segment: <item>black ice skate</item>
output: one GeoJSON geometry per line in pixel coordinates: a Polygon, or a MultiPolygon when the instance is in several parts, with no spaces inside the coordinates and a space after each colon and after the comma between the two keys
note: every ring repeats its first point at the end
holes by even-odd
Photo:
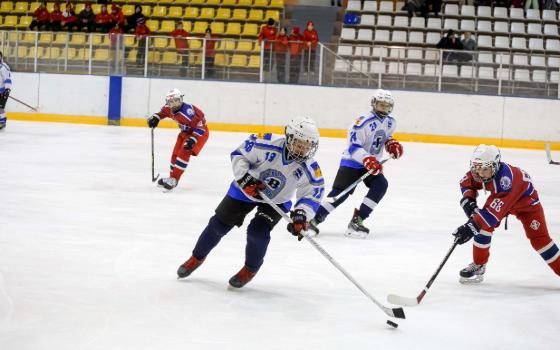
{"type": "Polygon", "coordinates": [[[3,131],[5,129],[6,125],[6,123],[4,122],[0,122],[0,131],[3,131]]]}
{"type": "Polygon", "coordinates": [[[366,239],[370,231],[368,228],[363,225],[363,220],[358,214],[358,209],[354,209],[354,214],[352,219],[348,225],[348,228],[345,234],[346,237],[357,238],[366,239]]]}
{"type": "Polygon", "coordinates": [[[175,178],[169,177],[167,178],[160,178],[157,183],[159,187],[162,187],[169,191],[176,187],[178,183],[178,182],[175,178]]]}
{"type": "Polygon", "coordinates": [[[237,288],[241,288],[245,285],[252,280],[252,278],[256,275],[257,271],[253,272],[249,270],[245,265],[237,274],[230,278],[229,283],[231,287],[237,288]]]}
{"type": "Polygon", "coordinates": [[[183,278],[187,277],[199,267],[204,261],[204,259],[200,260],[193,256],[191,256],[188,260],[179,267],[177,271],[178,278],[183,278]]]}
{"type": "Polygon", "coordinates": [[[485,268],[485,264],[481,265],[478,265],[474,263],[471,263],[465,268],[460,271],[460,276],[459,282],[463,284],[472,284],[481,283],[484,279],[485,268]]]}
{"type": "Polygon", "coordinates": [[[309,223],[308,227],[308,231],[311,235],[315,235],[315,236],[319,234],[319,227],[318,229],[319,222],[314,219],[312,219],[309,223]]]}

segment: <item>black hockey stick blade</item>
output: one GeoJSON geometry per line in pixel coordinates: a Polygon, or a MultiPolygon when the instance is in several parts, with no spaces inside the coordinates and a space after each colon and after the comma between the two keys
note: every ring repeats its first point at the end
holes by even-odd
{"type": "Polygon", "coordinates": [[[154,177],[152,177],[152,182],[154,182],[159,178],[160,174],[159,173],[154,177]]]}
{"type": "Polygon", "coordinates": [[[546,154],[549,164],[558,165],[560,165],[560,162],[552,160],[552,156],[550,146],[551,145],[547,143],[546,145],[545,143],[545,148],[546,154]]]}
{"type": "Polygon", "coordinates": [[[405,316],[404,309],[402,308],[394,308],[392,309],[393,313],[393,316],[396,318],[404,319],[406,318],[405,316]]]}

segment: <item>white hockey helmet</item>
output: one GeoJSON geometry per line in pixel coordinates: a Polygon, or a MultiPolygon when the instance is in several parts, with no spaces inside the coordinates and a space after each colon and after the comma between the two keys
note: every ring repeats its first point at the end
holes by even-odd
{"type": "Polygon", "coordinates": [[[381,89],[377,89],[374,93],[371,101],[371,105],[373,109],[373,112],[381,117],[385,117],[392,112],[395,102],[391,92],[381,89]],[[388,111],[379,111],[377,105],[379,103],[383,103],[389,106],[388,111]]]}
{"type": "Polygon", "coordinates": [[[175,88],[173,88],[167,92],[165,100],[168,107],[175,111],[179,109],[183,103],[183,99],[184,95],[179,89],[175,88]]]}
{"type": "Polygon", "coordinates": [[[295,118],[285,127],[286,143],[288,154],[287,156],[299,162],[305,161],[313,157],[318,148],[319,140],[319,132],[314,121],[308,117],[298,117],[300,118],[295,118]]]}
{"type": "Polygon", "coordinates": [[[477,146],[473,153],[471,157],[470,164],[471,172],[475,178],[484,182],[487,182],[493,179],[500,167],[501,155],[499,149],[493,145],[488,145],[482,144],[477,146]],[[481,178],[479,172],[486,169],[491,169],[491,176],[486,178],[481,178]]]}

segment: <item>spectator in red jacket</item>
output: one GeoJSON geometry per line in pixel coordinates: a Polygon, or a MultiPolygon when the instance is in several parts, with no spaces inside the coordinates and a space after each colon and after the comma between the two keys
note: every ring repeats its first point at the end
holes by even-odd
{"type": "Polygon", "coordinates": [[[74,8],[73,8],[72,4],[68,1],[65,6],[65,10],[62,13],[62,14],[64,18],[61,22],[62,27],[63,29],[68,31],[77,30],[78,28],[78,18],[75,14],[74,8]]]}
{"type": "Polygon", "coordinates": [[[146,45],[148,37],[151,33],[149,29],[146,25],[146,21],[144,17],[140,17],[137,21],[138,23],[135,30],[135,36],[138,44],[138,48],[136,60],[136,63],[138,66],[143,65],[143,62],[146,57],[146,45]]]}
{"type": "Polygon", "coordinates": [[[287,31],[286,27],[281,27],[277,36],[275,40],[274,47],[276,59],[277,76],[278,82],[282,83],[286,83],[286,54],[288,50],[288,46],[289,40],[287,35],[287,31]]]}
{"type": "Polygon", "coordinates": [[[124,29],[125,23],[125,17],[123,13],[121,8],[119,8],[116,4],[112,4],[111,9],[112,24],[113,28],[116,22],[120,27],[124,29]]]}
{"type": "Polygon", "coordinates": [[[207,28],[205,34],[206,43],[205,46],[205,77],[213,77],[215,72],[214,66],[215,50],[216,38],[212,36],[211,28],[207,28]]]}
{"type": "Polygon", "coordinates": [[[303,37],[300,33],[300,29],[299,26],[293,26],[291,35],[287,38],[289,39],[290,63],[290,72],[289,83],[293,84],[297,84],[299,80],[300,69],[301,61],[301,53],[303,46],[303,37]]]}
{"type": "Polygon", "coordinates": [[[275,22],[273,18],[269,18],[266,26],[262,26],[258,37],[258,41],[262,48],[262,43],[264,40],[264,71],[270,71],[271,65],[272,49],[273,43],[276,38],[277,34],[277,29],[275,26],[275,22]]]}
{"type": "Polygon", "coordinates": [[[113,17],[109,14],[107,10],[107,7],[104,3],[101,7],[101,12],[95,16],[95,23],[98,31],[105,33],[109,32],[113,26],[113,17]]]}
{"type": "Polygon", "coordinates": [[[122,34],[124,33],[122,28],[121,27],[118,22],[114,22],[114,27],[110,29],[108,33],[109,35],[111,48],[115,48],[120,45],[118,45],[119,41],[122,41],[122,34]]]}
{"type": "Polygon", "coordinates": [[[182,76],[186,76],[189,59],[189,52],[188,50],[189,46],[187,38],[189,33],[183,29],[183,24],[181,21],[177,21],[175,26],[175,30],[169,34],[174,38],[175,46],[177,53],[181,59],[181,66],[180,73],[182,76]]]}
{"type": "Polygon", "coordinates": [[[314,24],[312,21],[308,21],[306,29],[303,34],[304,43],[303,58],[304,72],[308,72],[310,71],[314,73],[315,71],[316,49],[319,41],[317,32],[314,28],[314,24]]]}
{"type": "Polygon", "coordinates": [[[50,30],[54,31],[58,31],[61,30],[62,24],[63,19],[64,21],[64,17],[60,9],[60,7],[59,3],[54,3],[53,11],[50,14],[50,30]]]}
{"type": "Polygon", "coordinates": [[[40,5],[34,12],[33,16],[34,18],[31,23],[29,27],[30,30],[35,30],[33,29],[37,28],[37,30],[41,30],[48,29],[50,24],[50,15],[46,7],[46,2],[43,1],[40,5]]]}

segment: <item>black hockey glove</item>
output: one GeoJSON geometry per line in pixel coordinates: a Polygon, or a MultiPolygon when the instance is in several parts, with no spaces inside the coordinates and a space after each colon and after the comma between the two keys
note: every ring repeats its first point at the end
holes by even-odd
{"type": "Polygon", "coordinates": [[[149,127],[151,128],[155,128],[157,127],[160,120],[159,116],[157,114],[153,114],[153,115],[149,117],[147,122],[149,127]]]}
{"type": "Polygon", "coordinates": [[[11,91],[10,89],[6,89],[1,93],[0,94],[0,108],[4,109],[8,99],[9,95],[11,91]]]}
{"type": "Polygon", "coordinates": [[[469,241],[473,236],[478,234],[480,230],[480,229],[474,220],[471,219],[465,224],[457,228],[455,232],[454,231],[453,236],[455,236],[455,241],[459,244],[461,245],[469,241]]]}
{"type": "Polygon", "coordinates": [[[301,209],[297,209],[292,211],[290,216],[293,222],[287,225],[287,229],[292,235],[297,236],[299,242],[303,239],[302,231],[307,231],[308,227],[308,224],[305,211],[301,209]]]}
{"type": "Polygon", "coordinates": [[[460,204],[466,215],[469,219],[473,216],[472,215],[477,213],[478,211],[476,200],[470,197],[465,197],[460,200],[460,204]]]}
{"type": "Polygon", "coordinates": [[[195,137],[191,136],[185,141],[184,145],[184,149],[189,151],[193,149],[197,142],[197,140],[195,137]]]}
{"type": "Polygon", "coordinates": [[[261,199],[263,198],[259,195],[259,191],[265,190],[266,186],[263,182],[255,178],[248,173],[246,173],[241,179],[237,180],[238,185],[246,194],[257,199],[261,199]]]}

